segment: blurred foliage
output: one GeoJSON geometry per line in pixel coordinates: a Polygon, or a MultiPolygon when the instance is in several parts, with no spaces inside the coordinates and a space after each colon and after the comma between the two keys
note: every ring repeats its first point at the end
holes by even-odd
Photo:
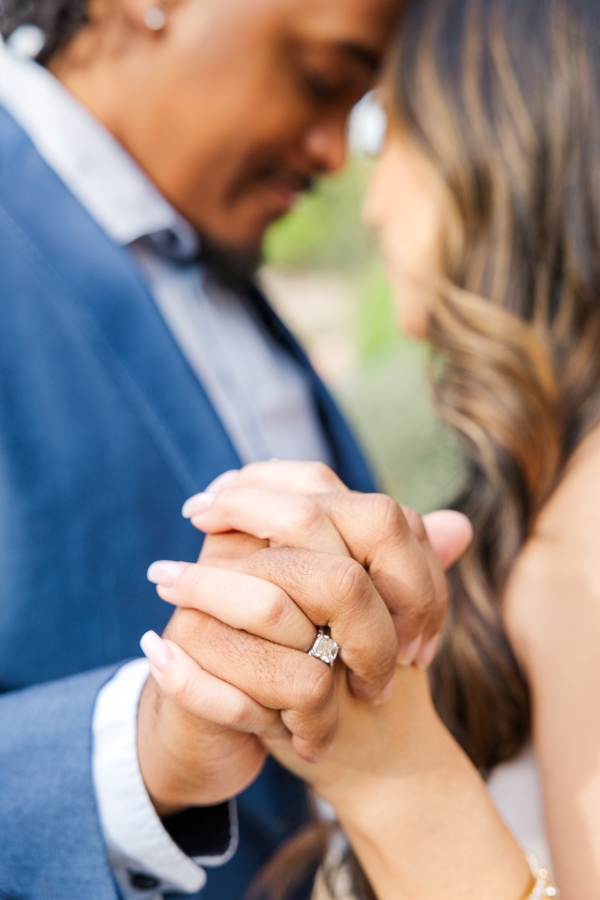
{"type": "Polygon", "coordinates": [[[363,269],[356,281],[355,337],[360,361],[368,362],[375,360],[395,347],[399,349],[404,342],[395,319],[393,297],[378,256],[374,256],[363,269]]]}
{"type": "Polygon", "coordinates": [[[427,349],[405,339],[399,339],[397,345],[360,367],[350,378],[336,388],[337,397],[357,432],[380,477],[383,488],[400,502],[413,507],[424,513],[448,504],[459,492],[464,476],[462,457],[456,443],[437,418],[433,409],[427,377],[427,349]]]}
{"type": "Polygon", "coordinates": [[[399,501],[425,512],[449,502],[458,492],[463,476],[463,464],[456,444],[437,419],[433,410],[427,378],[428,347],[416,343],[401,335],[394,320],[393,301],[377,253],[375,240],[361,220],[360,208],[371,165],[367,160],[353,159],[341,174],[324,180],[283,220],[272,227],[266,241],[266,259],[268,264],[283,271],[324,270],[337,272],[351,283],[354,289],[353,332],[349,337],[357,349],[358,367],[344,382],[332,386],[343,408],[355,427],[385,489],[399,501]]]}
{"type": "Polygon", "coordinates": [[[360,208],[369,171],[369,165],[360,158],[353,158],[341,173],[318,182],[310,193],[298,201],[292,213],[272,226],[267,236],[265,247],[266,263],[282,270],[295,270],[308,268],[358,270],[373,256],[375,244],[374,239],[361,219],[360,208]]]}

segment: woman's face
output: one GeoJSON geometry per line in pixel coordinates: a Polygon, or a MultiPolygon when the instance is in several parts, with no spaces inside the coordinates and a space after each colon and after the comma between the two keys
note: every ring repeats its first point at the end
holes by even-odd
{"type": "Polygon", "coordinates": [[[444,201],[444,193],[442,183],[433,166],[416,144],[398,131],[391,130],[387,138],[368,192],[364,210],[365,219],[378,233],[382,253],[395,299],[397,321],[404,331],[417,338],[426,338],[431,311],[436,295],[436,285],[440,270],[440,239],[444,201]]]}

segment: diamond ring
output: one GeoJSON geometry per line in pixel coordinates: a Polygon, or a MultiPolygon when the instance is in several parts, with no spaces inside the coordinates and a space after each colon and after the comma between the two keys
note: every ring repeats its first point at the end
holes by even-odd
{"type": "Polygon", "coordinates": [[[339,654],[340,646],[326,632],[325,628],[318,628],[316,637],[314,642],[307,654],[319,659],[331,667],[339,654]]]}

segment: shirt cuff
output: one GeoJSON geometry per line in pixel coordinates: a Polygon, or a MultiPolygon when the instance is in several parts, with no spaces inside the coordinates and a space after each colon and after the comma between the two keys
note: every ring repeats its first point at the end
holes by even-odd
{"type": "Polygon", "coordinates": [[[125,900],[149,900],[169,891],[196,893],[206,884],[206,874],[202,866],[220,865],[228,861],[234,853],[237,845],[237,818],[235,801],[230,801],[230,843],[225,852],[215,856],[189,857],[170,836],[156,812],[145,787],[138,762],[136,733],[137,711],[141,692],[149,674],[149,667],[146,659],[138,659],[124,665],[102,689],[97,698],[93,719],[93,777],[101,825],[113,874],[125,900]]]}

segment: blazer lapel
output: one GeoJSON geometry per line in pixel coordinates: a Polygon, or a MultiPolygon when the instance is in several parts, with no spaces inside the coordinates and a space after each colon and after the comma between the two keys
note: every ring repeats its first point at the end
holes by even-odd
{"type": "Polygon", "coordinates": [[[111,241],[40,156],[30,140],[8,113],[0,106],[0,233],[30,265],[32,276],[40,281],[41,291],[79,330],[137,413],[183,491],[188,495],[205,487],[210,480],[225,469],[239,467],[240,460],[201,384],[187,363],[162,318],[143,279],[126,250],[111,241]]]}
{"type": "Polygon", "coordinates": [[[372,492],[378,490],[377,485],[364,453],[328,390],[313,368],[303,348],[277,315],[257,286],[251,286],[251,299],[268,329],[276,340],[297,362],[304,371],[311,386],[323,428],[334,455],[334,468],[340,477],[351,489],[363,492],[372,492]]]}
{"type": "MultiPolygon", "coordinates": [[[[0,105],[0,233],[30,264],[32,276],[38,279],[43,290],[63,316],[67,316],[100,359],[136,411],[185,494],[200,490],[224,469],[240,467],[240,460],[211,402],[163,320],[142,277],[127,251],[109,238],[43,160],[26,134],[0,105]]],[[[251,298],[271,334],[302,367],[311,386],[326,436],[330,442],[338,475],[353,489],[371,492],[376,485],[363,453],[329,393],[313,369],[305,353],[257,288],[251,287],[251,298]]]]}

